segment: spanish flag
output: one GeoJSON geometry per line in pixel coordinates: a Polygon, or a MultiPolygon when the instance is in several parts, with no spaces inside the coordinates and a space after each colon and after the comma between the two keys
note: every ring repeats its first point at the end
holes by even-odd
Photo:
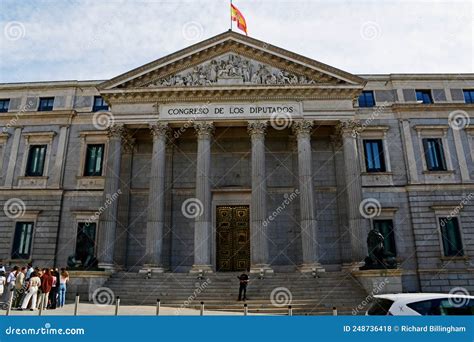
{"type": "Polygon", "coordinates": [[[231,3],[231,20],[236,22],[239,29],[245,32],[246,35],[248,35],[247,31],[247,27],[245,19],[241,12],[231,3]]]}

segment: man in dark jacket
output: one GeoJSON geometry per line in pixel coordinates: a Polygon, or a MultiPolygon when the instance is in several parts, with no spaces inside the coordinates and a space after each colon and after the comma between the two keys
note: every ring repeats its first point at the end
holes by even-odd
{"type": "Polygon", "coordinates": [[[244,302],[247,298],[246,297],[246,291],[249,280],[249,276],[245,273],[244,273],[237,277],[239,278],[240,283],[239,292],[238,301],[244,300],[244,302]]]}

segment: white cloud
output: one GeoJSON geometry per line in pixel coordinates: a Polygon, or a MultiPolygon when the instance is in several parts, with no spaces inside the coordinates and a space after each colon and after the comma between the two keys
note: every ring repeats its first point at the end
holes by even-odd
{"type": "MultiPolygon", "coordinates": [[[[183,48],[198,41],[229,29],[229,15],[228,2],[220,0],[183,1],[128,1],[124,0],[94,1],[25,1],[3,0],[1,7],[7,7],[8,11],[1,11],[0,22],[2,31],[10,21],[19,21],[25,27],[24,38],[10,41],[4,31],[0,38],[0,82],[74,79],[106,79],[183,48]],[[191,36],[182,33],[190,22],[193,30],[191,36]]],[[[250,36],[354,73],[441,72],[472,72],[473,56],[473,14],[471,1],[295,1],[267,0],[263,1],[233,0],[247,18],[250,36]],[[375,37],[368,39],[361,35],[361,28],[368,23],[376,28],[375,37]]]]}

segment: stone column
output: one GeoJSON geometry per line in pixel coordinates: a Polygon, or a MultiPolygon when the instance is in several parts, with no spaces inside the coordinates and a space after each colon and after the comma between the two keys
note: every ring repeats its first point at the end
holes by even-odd
{"type": "Polygon", "coordinates": [[[118,203],[118,198],[122,192],[120,188],[120,173],[122,149],[122,140],[125,134],[125,130],[123,125],[113,125],[108,130],[108,135],[109,139],[108,148],[108,154],[105,171],[105,180],[102,205],[103,210],[99,220],[99,237],[98,255],[99,267],[111,271],[115,270],[114,261],[114,254],[116,238],[117,222],[118,217],[117,213],[118,203]]]}
{"type": "Polygon", "coordinates": [[[189,202],[188,205],[194,205],[197,209],[195,215],[194,242],[194,263],[191,270],[192,273],[205,272],[212,272],[211,258],[212,220],[210,172],[211,164],[211,140],[214,127],[212,122],[198,122],[194,124],[197,135],[198,146],[197,147],[196,180],[196,185],[195,198],[191,199],[194,203],[189,202]]]}
{"type": "Polygon", "coordinates": [[[325,271],[318,262],[319,254],[319,247],[317,239],[317,225],[314,207],[315,206],[312,167],[312,155],[311,140],[312,122],[308,121],[298,121],[293,123],[293,130],[297,138],[298,160],[298,174],[300,214],[300,223],[302,247],[302,265],[298,268],[302,272],[325,271]]]}
{"type": "Polygon", "coordinates": [[[145,263],[143,267],[143,271],[148,271],[161,273],[164,272],[163,263],[163,240],[165,216],[165,186],[166,164],[166,149],[167,135],[169,130],[167,124],[163,123],[151,124],[150,128],[153,139],[153,146],[151,162],[147,217],[146,242],[146,248],[145,263]]]}
{"type": "Polygon", "coordinates": [[[338,124],[338,129],[341,135],[342,139],[344,158],[344,169],[347,200],[347,207],[348,227],[350,235],[351,249],[351,258],[352,262],[350,268],[357,268],[362,265],[367,254],[367,248],[368,222],[362,215],[359,209],[362,199],[362,184],[359,157],[360,159],[357,143],[357,131],[358,123],[354,121],[345,121],[338,124]]]}
{"type": "Polygon", "coordinates": [[[251,273],[260,273],[263,269],[263,272],[269,273],[273,272],[269,264],[269,252],[267,232],[267,225],[264,223],[267,218],[267,192],[266,181],[265,158],[265,133],[267,125],[267,121],[250,121],[248,125],[248,131],[251,137],[252,152],[251,159],[252,190],[251,195],[250,220],[251,238],[250,236],[251,246],[251,273]]]}

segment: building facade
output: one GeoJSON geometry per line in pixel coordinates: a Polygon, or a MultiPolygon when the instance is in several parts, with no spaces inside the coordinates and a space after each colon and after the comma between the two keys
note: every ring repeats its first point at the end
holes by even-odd
{"type": "Polygon", "coordinates": [[[354,75],[260,41],[229,31],[106,81],[77,81],[0,84],[0,228],[0,260],[10,265],[32,260],[36,265],[65,265],[72,262],[94,266],[97,258],[99,269],[156,272],[220,272],[250,269],[254,272],[313,272],[357,269],[368,254],[366,238],[372,228],[383,234],[385,256],[395,258],[405,291],[443,291],[458,285],[474,291],[474,129],[468,124],[474,113],[474,74],[354,75]]]}

